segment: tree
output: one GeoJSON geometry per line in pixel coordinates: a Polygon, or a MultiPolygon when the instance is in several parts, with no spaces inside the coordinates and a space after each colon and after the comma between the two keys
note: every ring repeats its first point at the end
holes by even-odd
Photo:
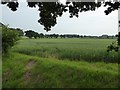
{"type": "Polygon", "coordinates": [[[35,33],[31,30],[27,31],[25,31],[25,36],[29,37],[30,38],[34,37],[33,36],[33,33],[35,33]]]}
{"type": "Polygon", "coordinates": [[[33,36],[35,39],[40,36],[39,35],[37,32],[36,32],[35,31],[33,36]]]}
{"type": "Polygon", "coordinates": [[[29,31],[25,31],[25,36],[29,37],[30,38],[34,37],[35,39],[40,36],[39,35],[38,33],[31,30],[27,30],[29,31]]]}
{"type": "Polygon", "coordinates": [[[51,34],[52,38],[58,38],[59,35],[57,34],[52,34],[52,36],[51,34]]]}
{"type": "Polygon", "coordinates": [[[39,36],[39,38],[44,38],[44,34],[42,33],[40,33],[39,36]]]}
{"type": "Polygon", "coordinates": [[[60,35],[61,38],[65,38],[65,35],[60,35]]]}

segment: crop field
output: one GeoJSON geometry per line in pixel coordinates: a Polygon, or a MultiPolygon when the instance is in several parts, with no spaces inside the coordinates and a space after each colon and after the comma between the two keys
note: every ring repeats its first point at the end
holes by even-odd
{"type": "Polygon", "coordinates": [[[111,44],[116,39],[74,39],[76,38],[68,39],[69,38],[63,39],[60,38],[56,39],[49,39],[46,38],[42,39],[22,39],[18,41],[14,47],[10,50],[8,55],[4,57],[3,58],[3,72],[2,70],[3,78],[3,88],[33,88],[66,88],[64,87],[71,88],[117,88],[118,86],[118,61],[120,58],[119,53],[120,55],[120,52],[113,52],[115,51],[109,52],[111,53],[106,52],[107,48],[107,46],[111,44]]]}
{"type": "Polygon", "coordinates": [[[13,51],[18,52],[22,54],[30,55],[35,56],[49,58],[54,58],[63,60],[65,59],[81,61],[81,60],[93,62],[96,61],[115,62],[118,62],[118,53],[114,52],[107,53],[107,46],[111,44],[116,39],[26,39],[19,41],[19,44],[14,47],[13,51]]]}

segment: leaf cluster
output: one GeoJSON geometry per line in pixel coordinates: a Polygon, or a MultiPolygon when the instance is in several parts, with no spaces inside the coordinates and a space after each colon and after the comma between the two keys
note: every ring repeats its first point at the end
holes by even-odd
{"type": "Polygon", "coordinates": [[[116,42],[112,42],[112,44],[110,44],[107,48],[107,52],[114,51],[118,52],[119,48],[119,47],[116,42]]]}

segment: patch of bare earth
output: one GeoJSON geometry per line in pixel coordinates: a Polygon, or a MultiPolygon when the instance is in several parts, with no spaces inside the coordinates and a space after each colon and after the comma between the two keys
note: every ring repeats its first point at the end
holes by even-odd
{"type": "Polygon", "coordinates": [[[25,75],[24,73],[22,80],[23,80],[22,84],[23,82],[25,86],[30,87],[32,87],[29,85],[33,84],[31,85],[35,84],[35,85],[39,83],[44,82],[44,78],[43,75],[39,74],[41,73],[34,75],[33,76],[32,69],[33,68],[36,66],[36,61],[31,59],[27,62],[27,63],[25,67],[25,72],[26,70],[25,75]]]}
{"type": "Polygon", "coordinates": [[[31,59],[30,59],[25,67],[26,70],[32,69],[36,64],[36,61],[31,59]]]}
{"type": "Polygon", "coordinates": [[[30,82],[32,76],[31,69],[36,65],[36,61],[31,59],[30,59],[26,65],[25,67],[25,71],[26,71],[23,77],[24,82],[26,83],[30,82]]]}

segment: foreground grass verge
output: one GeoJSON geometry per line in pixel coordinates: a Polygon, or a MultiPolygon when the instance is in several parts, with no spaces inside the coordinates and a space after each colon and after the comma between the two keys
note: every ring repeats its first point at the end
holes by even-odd
{"type": "Polygon", "coordinates": [[[75,88],[79,87],[80,88],[113,88],[118,87],[118,64],[109,63],[107,64],[103,62],[89,63],[84,61],[74,61],[64,60],[60,60],[49,58],[42,58],[35,56],[31,56],[18,53],[11,53],[8,57],[4,58],[3,59],[3,88],[71,88],[69,87],[75,88]]]}

